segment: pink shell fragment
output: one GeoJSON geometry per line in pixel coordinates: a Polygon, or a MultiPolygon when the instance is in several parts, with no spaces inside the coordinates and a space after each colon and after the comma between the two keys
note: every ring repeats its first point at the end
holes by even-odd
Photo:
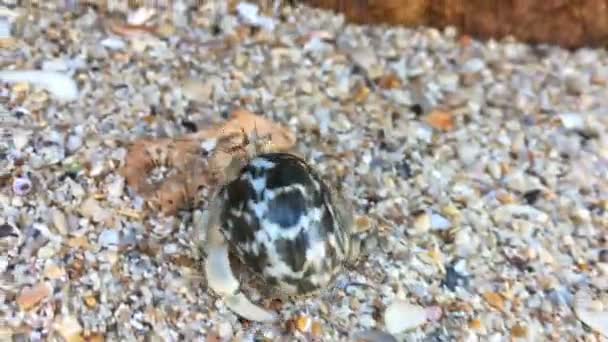
{"type": "Polygon", "coordinates": [[[32,188],[32,184],[29,178],[25,177],[18,177],[14,179],[12,186],[13,191],[16,195],[23,196],[27,195],[31,190],[32,188]]]}

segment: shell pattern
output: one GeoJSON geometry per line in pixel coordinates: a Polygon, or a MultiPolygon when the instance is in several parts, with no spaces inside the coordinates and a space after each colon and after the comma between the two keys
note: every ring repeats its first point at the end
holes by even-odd
{"type": "Polygon", "coordinates": [[[331,285],[351,252],[353,240],[351,240],[349,214],[341,205],[336,203],[338,195],[328,187],[314,170],[302,158],[286,153],[265,153],[257,156],[241,169],[238,177],[220,189],[219,195],[223,203],[220,215],[220,230],[242,263],[263,279],[268,286],[288,295],[306,295],[331,285]]]}

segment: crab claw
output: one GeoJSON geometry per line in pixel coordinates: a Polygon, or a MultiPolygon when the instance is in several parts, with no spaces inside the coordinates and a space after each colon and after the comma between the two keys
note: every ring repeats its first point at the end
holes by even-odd
{"type": "Polygon", "coordinates": [[[208,285],[213,291],[222,296],[231,296],[239,290],[239,283],[232,273],[229,262],[228,253],[228,249],[220,246],[209,247],[207,251],[207,258],[205,262],[205,269],[208,285]]]}
{"type": "Polygon", "coordinates": [[[239,290],[239,283],[232,271],[228,254],[228,246],[218,230],[216,226],[209,226],[209,232],[207,238],[207,257],[205,261],[205,269],[208,285],[214,292],[223,297],[228,308],[245,319],[252,321],[265,322],[271,322],[277,320],[277,315],[254,304],[239,290]]]}
{"type": "Polygon", "coordinates": [[[272,322],[277,320],[277,315],[269,311],[264,309],[259,306],[252,303],[243,293],[239,292],[237,294],[226,297],[225,300],[227,305],[230,309],[244,318],[251,321],[266,322],[272,322]]]}

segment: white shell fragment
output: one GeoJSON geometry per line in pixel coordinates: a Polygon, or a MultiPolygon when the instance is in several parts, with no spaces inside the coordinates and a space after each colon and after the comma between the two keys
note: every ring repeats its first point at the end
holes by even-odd
{"type": "Polygon", "coordinates": [[[443,230],[447,229],[451,227],[451,222],[447,219],[440,215],[435,213],[434,212],[431,216],[431,225],[432,229],[439,230],[443,230]]]}
{"type": "Polygon", "coordinates": [[[608,338],[608,312],[606,311],[600,312],[596,312],[584,310],[576,310],[577,317],[584,323],[607,338],[608,338]]]}
{"type": "Polygon", "coordinates": [[[69,228],[66,216],[60,209],[54,208],[51,211],[51,218],[53,225],[58,232],[62,235],[67,235],[69,231],[69,228]]]}
{"type": "Polygon", "coordinates": [[[274,20],[270,18],[259,15],[259,9],[257,5],[245,2],[240,2],[236,9],[238,13],[242,20],[248,24],[255,26],[261,27],[269,31],[274,30],[276,24],[274,20]]]}
{"type": "Polygon", "coordinates": [[[6,18],[0,17],[0,39],[9,38],[11,35],[11,27],[10,23],[6,18]]]}
{"type": "Polygon", "coordinates": [[[107,247],[112,246],[116,246],[119,244],[120,240],[119,234],[116,230],[112,230],[108,229],[109,230],[105,230],[100,234],[99,239],[99,244],[102,246],[107,247]]]}
{"type": "Polygon", "coordinates": [[[155,9],[151,8],[143,7],[141,7],[136,10],[128,14],[127,18],[127,22],[132,25],[142,25],[149,21],[155,14],[156,13],[155,9]]]}
{"type": "Polygon", "coordinates": [[[608,339],[608,311],[603,310],[603,311],[592,308],[593,304],[590,296],[582,291],[581,291],[575,295],[574,311],[579,320],[601,334],[608,339]]]}
{"type": "Polygon", "coordinates": [[[360,67],[367,71],[369,71],[373,66],[379,64],[375,53],[371,49],[363,47],[359,47],[361,48],[356,48],[350,49],[349,54],[353,61],[360,67]]]}
{"type": "Polygon", "coordinates": [[[529,220],[540,223],[546,223],[549,219],[548,215],[544,212],[531,206],[514,204],[508,204],[510,205],[505,205],[496,209],[494,213],[494,217],[497,221],[502,222],[509,220],[513,217],[524,217],[529,220]]]}
{"type": "Polygon", "coordinates": [[[577,113],[565,113],[559,115],[562,124],[566,129],[570,130],[583,129],[585,125],[585,124],[583,116],[577,113]]]}
{"type": "Polygon", "coordinates": [[[426,312],[424,308],[401,300],[397,300],[387,307],[384,316],[384,322],[386,331],[392,334],[398,334],[417,327],[425,323],[426,321],[426,312]]]}
{"type": "Polygon", "coordinates": [[[111,50],[124,50],[127,45],[124,40],[121,39],[117,37],[107,37],[100,42],[102,46],[103,46],[111,50]]]}
{"type": "Polygon", "coordinates": [[[12,71],[9,70],[5,71],[0,71],[0,80],[10,83],[27,82],[40,87],[46,90],[55,98],[60,101],[73,101],[78,99],[79,94],[77,86],[74,80],[70,77],[62,73],[50,71],[28,70],[18,70],[12,71]]]}

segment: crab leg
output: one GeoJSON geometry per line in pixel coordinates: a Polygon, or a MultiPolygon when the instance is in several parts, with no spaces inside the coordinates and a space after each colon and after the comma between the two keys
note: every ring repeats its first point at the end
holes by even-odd
{"type": "MultiPolygon", "coordinates": [[[[227,244],[222,242],[214,244],[209,243],[207,249],[207,258],[205,264],[205,271],[209,287],[215,292],[222,296],[227,296],[236,293],[239,289],[239,282],[235,277],[231,269],[228,254],[228,248],[227,244]]],[[[210,235],[218,235],[217,229],[212,229],[216,231],[216,233],[210,235]]],[[[212,238],[209,235],[208,238],[212,238]]]]}
{"type": "Polygon", "coordinates": [[[207,237],[207,257],[205,261],[205,270],[209,288],[224,298],[225,302],[229,309],[246,319],[253,321],[268,322],[276,320],[276,315],[252,303],[239,289],[239,283],[232,271],[228,254],[228,245],[218,229],[218,225],[213,222],[209,222],[207,237]]]}

